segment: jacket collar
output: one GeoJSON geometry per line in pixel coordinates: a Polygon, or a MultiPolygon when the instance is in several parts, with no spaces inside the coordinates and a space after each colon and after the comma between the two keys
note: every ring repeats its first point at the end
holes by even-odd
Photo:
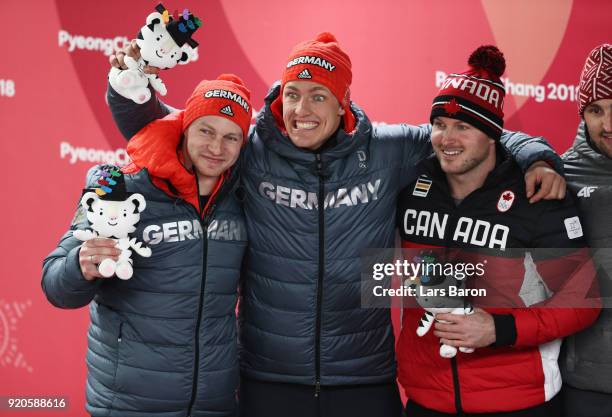
{"type": "Polygon", "coordinates": [[[612,160],[603,154],[601,152],[593,142],[590,137],[584,121],[583,119],[578,127],[575,139],[571,149],[581,156],[586,162],[592,163],[608,167],[608,169],[612,168],[612,160]]]}

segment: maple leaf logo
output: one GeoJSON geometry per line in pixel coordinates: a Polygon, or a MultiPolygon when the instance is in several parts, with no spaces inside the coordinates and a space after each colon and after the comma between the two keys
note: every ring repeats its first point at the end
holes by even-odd
{"type": "Polygon", "coordinates": [[[445,104],[444,105],[444,109],[446,113],[452,116],[453,115],[457,113],[462,109],[455,99],[452,99],[451,101],[445,104]]]}
{"type": "Polygon", "coordinates": [[[506,201],[508,201],[512,200],[513,197],[511,193],[507,193],[503,194],[502,198],[506,201]]]}

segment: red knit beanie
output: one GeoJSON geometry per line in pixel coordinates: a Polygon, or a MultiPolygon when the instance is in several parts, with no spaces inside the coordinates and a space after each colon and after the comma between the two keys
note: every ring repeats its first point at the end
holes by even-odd
{"type": "Polygon", "coordinates": [[[250,100],[250,92],[246,87],[241,79],[235,75],[231,74],[222,74],[215,80],[204,80],[200,82],[186,102],[183,121],[183,131],[185,131],[194,120],[200,117],[208,115],[212,115],[224,117],[235,123],[242,129],[244,139],[246,140],[251,120],[251,116],[252,112],[250,100]]]}
{"type": "Polygon", "coordinates": [[[602,44],[593,49],[587,58],[581,75],[579,87],[579,113],[583,114],[584,110],[591,102],[603,99],[608,99],[612,98],[612,44],[602,44]]]}
{"type": "Polygon", "coordinates": [[[323,32],[316,36],[314,40],[305,41],[296,45],[290,55],[281,79],[281,89],[279,97],[273,102],[271,107],[278,123],[284,128],[282,113],[282,105],[283,89],[288,81],[311,81],[327,87],[337,99],[344,110],[344,130],[349,133],[355,129],[355,120],[350,108],[350,87],[352,80],[352,67],[350,58],[340,47],[334,35],[328,32],[323,32]]]}
{"type": "Polygon", "coordinates": [[[458,74],[450,74],[444,82],[438,94],[433,101],[430,119],[432,123],[435,117],[442,116],[461,120],[474,126],[495,140],[500,139],[503,128],[503,108],[505,93],[505,88],[500,78],[505,70],[505,60],[503,55],[496,46],[488,45],[480,47],[470,55],[468,62],[469,68],[466,72],[458,74]]]}

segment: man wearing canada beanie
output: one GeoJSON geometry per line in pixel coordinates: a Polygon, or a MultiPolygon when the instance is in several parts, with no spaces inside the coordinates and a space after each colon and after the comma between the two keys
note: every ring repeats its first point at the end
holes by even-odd
{"type": "Polygon", "coordinates": [[[612,44],[602,44],[593,49],[587,57],[579,84],[579,113],[582,118],[573,146],[563,155],[564,164],[567,175],[569,188],[576,197],[585,227],[585,234],[590,247],[595,248],[593,254],[598,270],[600,290],[604,307],[596,323],[591,327],[565,340],[561,364],[564,383],[564,412],[567,417],[603,417],[612,415],[612,214],[610,208],[612,201],[612,44]]]}
{"type": "MultiPolygon", "coordinates": [[[[96,267],[107,257],[116,260],[119,253],[114,240],[98,238],[82,243],[73,236],[73,230],[88,228],[83,207],[79,209],[71,228],[63,237],[57,248],[45,259],[42,286],[51,303],[62,308],[77,308],[90,304],[91,323],[88,335],[87,411],[94,416],[235,417],[239,374],[235,314],[238,280],[247,237],[243,211],[236,195],[238,175],[235,163],[245,142],[251,116],[250,92],[238,77],[226,73],[215,80],[201,82],[186,103],[185,110],[171,114],[146,126],[128,143],[128,154],[133,162],[120,172],[118,167],[96,167],[88,173],[86,189],[103,193],[98,186],[99,176],[109,172],[120,177],[125,190],[143,195],[146,205],[133,236],[150,246],[152,254],[148,259],[135,256],[132,279],[102,278],[96,267]]],[[[106,189],[112,196],[119,191],[106,189]]]]}
{"type": "MultiPolygon", "coordinates": [[[[396,371],[393,330],[389,310],[361,308],[361,284],[360,255],[364,249],[392,247],[394,243],[396,198],[400,189],[414,179],[414,164],[431,153],[430,126],[389,125],[373,127],[362,109],[349,99],[352,76],[351,60],[331,33],[322,33],[314,39],[298,44],[287,59],[280,83],[273,85],[250,133],[242,164],[242,183],[244,187],[249,245],[244,265],[240,310],[241,374],[240,402],[242,414],[249,417],[350,416],[379,417],[398,416],[402,411],[395,379],[396,371]]],[[[121,98],[109,89],[109,105],[121,131],[128,139],[148,121],[164,116],[173,110],[154,98],[141,106],[121,98]]],[[[525,144],[526,135],[504,132],[503,139],[514,152],[524,171],[539,158],[556,162],[560,160],[543,141],[534,138],[525,144]]],[[[549,194],[556,197],[563,189],[548,182],[536,198],[549,194]]]]}
{"type": "Polygon", "coordinates": [[[516,162],[499,141],[503,125],[504,86],[499,80],[505,68],[505,59],[495,46],[482,46],[469,57],[469,68],[465,73],[449,75],[433,102],[431,114],[433,155],[416,167],[418,179],[399,193],[397,220],[403,248],[424,248],[437,254],[442,264],[457,262],[483,265],[484,274],[467,281],[467,288],[484,289],[487,295],[478,299],[486,309],[476,308],[473,314],[437,314],[434,330],[419,338],[416,332],[423,316],[422,308],[405,308],[402,320],[402,329],[397,348],[399,380],[408,398],[406,414],[412,417],[440,417],[454,415],[524,417],[552,417],[561,415],[560,389],[561,381],[557,359],[562,338],[585,328],[595,320],[599,312],[599,300],[590,293],[595,275],[572,198],[528,204],[522,173],[516,162]],[[536,286],[537,290],[528,290],[535,266],[553,296],[549,297],[536,286]],[[476,351],[458,352],[453,358],[441,357],[440,344],[476,351]],[[424,217],[441,220],[440,229],[423,230],[420,219],[424,217]],[[548,249],[540,251],[529,248],[562,248],[556,255],[548,249]],[[470,233],[465,226],[475,224],[470,233]]]}

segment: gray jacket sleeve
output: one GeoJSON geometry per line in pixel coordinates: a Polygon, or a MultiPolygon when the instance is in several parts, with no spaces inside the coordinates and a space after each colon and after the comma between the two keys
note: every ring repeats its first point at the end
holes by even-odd
{"type": "Polygon", "coordinates": [[[107,101],[113,118],[122,135],[128,140],[149,123],[157,119],[162,118],[177,110],[161,102],[158,98],[155,92],[149,87],[152,93],[149,101],[140,105],[133,102],[132,100],[125,98],[119,94],[108,84],[107,89],[107,101]]]}
{"type": "MultiPolygon", "coordinates": [[[[84,210],[79,204],[70,228],[63,236],[58,245],[43,261],[42,288],[48,300],[55,306],[62,308],[76,308],[84,306],[90,303],[94,297],[102,281],[98,279],[91,281],[86,281],[81,272],[79,262],[79,253],[82,242],[73,236],[73,230],[84,229],[89,226],[84,210]]],[[[88,172],[88,183],[94,172],[95,167],[88,172]]]]}
{"type": "Polygon", "coordinates": [[[433,151],[431,143],[431,125],[425,124],[418,126],[414,126],[406,124],[395,124],[391,125],[379,125],[375,128],[376,138],[380,144],[395,144],[398,153],[402,155],[402,165],[410,167],[429,156],[433,151]]]}
{"type": "Polygon", "coordinates": [[[560,157],[550,145],[543,137],[533,137],[521,132],[513,132],[504,130],[501,137],[501,142],[510,152],[521,168],[524,173],[535,161],[542,161],[546,162],[558,173],[562,175],[564,174],[563,162],[560,157]]]}
{"type": "Polygon", "coordinates": [[[42,288],[47,298],[54,306],[62,308],[78,308],[89,304],[93,299],[100,284],[101,280],[87,281],[82,275],[79,264],[79,254],[81,242],[72,236],[72,229],[64,234],[57,247],[43,262],[42,288]]]}

